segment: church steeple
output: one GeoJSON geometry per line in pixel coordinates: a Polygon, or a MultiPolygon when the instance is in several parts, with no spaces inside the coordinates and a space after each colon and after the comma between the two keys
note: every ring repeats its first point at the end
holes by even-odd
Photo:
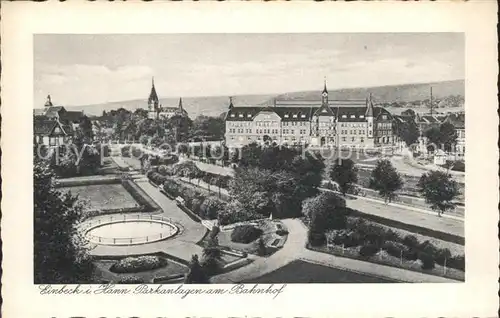
{"type": "Polygon", "coordinates": [[[180,97],[178,107],[181,112],[183,110],[182,97],[180,97]]]}
{"type": "Polygon", "coordinates": [[[152,85],[150,94],[148,100],[148,105],[150,109],[157,109],[158,107],[159,101],[157,93],[155,88],[154,81],[154,76],[152,79],[152,85]]]}
{"type": "Polygon", "coordinates": [[[231,97],[229,97],[229,107],[227,108],[232,109],[234,107],[233,102],[233,98],[231,97]]]}
{"type": "Polygon", "coordinates": [[[51,101],[51,98],[50,93],[47,97],[47,98],[46,102],[44,106],[47,107],[52,107],[53,105],[51,101]]]}

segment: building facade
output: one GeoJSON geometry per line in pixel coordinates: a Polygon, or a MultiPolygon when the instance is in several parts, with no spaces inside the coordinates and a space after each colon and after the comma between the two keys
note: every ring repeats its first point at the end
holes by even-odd
{"type": "Polygon", "coordinates": [[[167,119],[171,118],[176,115],[183,116],[187,117],[188,115],[187,111],[183,107],[182,98],[179,99],[178,107],[165,107],[160,104],[158,96],[155,88],[154,81],[154,77],[152,80],[152,85],[149,97],[148,98],[148,118],[153,119],[167,119]]]}
{"type": "Polygon", "coordinates": [[[342,101],[329,99],[326,82],[321,96],[321,101],[275,101],[273,106],[263,107],[259,106],[251,107],[235,107],[231,99],[225,119],[226,126],[225,139],[226,145],[230,147],[240,147],[254,142],[261,143],[292,145],[304,144],[314,147],[331,147],[372,148],[383,146],[392,146],[395,142],[392,115],[382,107],[373,106],[371,99],[342,101]]]}

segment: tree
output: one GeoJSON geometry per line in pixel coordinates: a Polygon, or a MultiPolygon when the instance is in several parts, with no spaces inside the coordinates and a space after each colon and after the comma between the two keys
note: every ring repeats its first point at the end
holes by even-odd
{"type": "Polygon", "coordinates": [[[184,283],[189,284],[204,284],[209,283],[208,277],[207,276],[203,268],[200,264],[198,259],[198,255],[194,254],[196,255],[193,255],[191,260],[189,264],[189,272],[186,274],[185,278],[184,283]]]}
{"type": "Polygon", "coordinates": [[[302,211],[306,219],[310,220],[309,225],[319,232],[323,233],[327,230],[334,229],[340,229],[345,228],[346,222],[346,217],[347,213],[345,200],[332,192],[324,192],[319,195],[304,201],[302,205],[302,211]]]}
{"type": "Polygon", "coordinates": [[[217,237],[208,240],[207,246],[203,249],[203,260],[202,265],[204,270],[210,275],[216,274],[219,269],[222,258],[222,252],[218,244],[217,237]]]}
{"type": "Polygon", "coordinates": [[[442,144],[445,151],[452,151],[456,142],[457,137],[457,133],[454,126],[452,124],[445,122],[440,127],[441,144],[442,144]]]}
{"type": "Polygon", "coordinates": [[[429,151],[434,151],[440,148],[441,140],[442,142],[440,129],[437,127],[432,127],[425,131],[424,136],[427,137],[428,141],[428,145],[427,147],[429,151]]]}
{"type": "Polygon", "coordinates": [[[341,159],[340,164],[336,161],[332,167],[330,171],[330,177],[333,181],[337,182],[344,197],[352,184],[358,182],[358,177],[357,173],[358,171],[354,164],[354,162],[350,159],[341,159]]]}
{"type": "Polygon", "coordinates": [[[396,197],[395,192],[396,191],[402,188],[403,182],[401,177],[393,166],[389,160],[378,160],[376,168],[372,172],[370,180],[370,187],[373,189],[378,191],[380,196],[384,198],[385,203],[390,202],[396,197]]]}
{"type": "Polygon", "coordinates": [[[439,171],[432,171],[422,175],[418,183],[419,192],[423,195],[427,203],[430,204],[432,209],[438,211],[438,217],[447,210],[453,209],[455,207],[455,203],[453,203],[454,198],[459,194],[459,188],[457,182],[447,173],[439,171]]]}
{"type": "Polygon", "coordinates": [[[62,193],[57,190],[54,185],[54,175],[46,163],[41,161],[35,156],[33,169],[34,179],[34,279],[36,284],[57,284],[90,283],[93,267],[86,247],[84,237],[77,227],[83,218],[83,206],[76,196],[73,196],[70,192],[62,193]]]}

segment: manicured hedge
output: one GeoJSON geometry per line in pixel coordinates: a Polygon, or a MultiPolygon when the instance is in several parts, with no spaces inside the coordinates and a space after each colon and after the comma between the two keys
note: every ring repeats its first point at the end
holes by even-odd
{"type": "Polygon", "coordinates": [[[119,279],[118,284],[139,284],[146,283],[146,282],[143,278],[135,276],[127,276],[119,279]]]}
{"type": "Polygon", "coordinates": [[[110,271],[116,273],[134,273],[151,270],[166,266],[168,262],[167,259],[157,256],[140,256],[138,257],[128,257],[121,260],[115,263],[110,267],[110,271]]]}
{"type": "Polygon", "coordinates": [[[236,227],[235,227],[232,233],[231,234],[231,241],[239,243],[242,243],[247,244],[253,241],[254,241],[261,236],[263,232],[262,230],[251,225],[240,225],[236,227]]]}
{"type": "Polygon", "coordinates": [[[367,257],[369,257],[375,255],[380,249],[377,245],[373,244],[368,244],[362,246],[359,252],[360,256],[367,257]]]}

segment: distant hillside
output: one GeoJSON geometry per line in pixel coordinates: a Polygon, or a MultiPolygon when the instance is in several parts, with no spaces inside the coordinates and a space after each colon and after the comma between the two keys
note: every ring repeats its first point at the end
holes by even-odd
{"type": "MultiPolygon", "coordinates": [[[[361,88],[353,88],[333,90],[329,91],[329,95],[331,99],[336,99],[340,100],[349,99],[364,99],[368,97],[371,92],[372,99],[377,102],[383,103],[388,102],[396,102],[403,101],[403,102],[428,99],[430,95],[430,88],[432,85],[433,91],[433,97],[440,98],[452,95],[465,95],[465,87],[464,80],[449,81],[430,83],[394,85],[388,86],[361,88]]],[[[321,99],[321,90],[316,91],[310,91],[286,93],[278,96],[278,99],[289,100],[317,100],[321,99]]]]}
{"type": "MultiPolygon", "coordinates": [[[[452,95],[465,95],[465,87],[464,80],[457,80],[442,82],[414,84],[409,84],[362,88],[355,88],[331,90],[329,92],[331,99],[366,99],[370,92],[375,103],[405,102],[429,99],[430,87],[433,86],[433,95],[436,99],[452,95]]],[[[207,97],[189,97],[183,98],[183,105],[192,119],[199,115],[217,116],[226,111],[229,103],[227,96],[211,96],[207,97]]],[[[233,102],[235,106],[244,106],[268,104],[272,104],[272,99],[276,97],[283,100],[321,100],[321,90],[314,91],[292,92],[279,95],[270,94],[233,96],[233,102]]],[[[68,107],[68,109],[75,110],[81,110],[90,115],[101,115],[103,111],[108,111],[122,107],[128,110],[132,111],[138,108],[147,108],[147,103],[146,98],[143,99],[99,104],[68,107]]],[[[159,101],[164,106],[174,107],[178,105],[178,98],[164,98],[159,101]]]]}

